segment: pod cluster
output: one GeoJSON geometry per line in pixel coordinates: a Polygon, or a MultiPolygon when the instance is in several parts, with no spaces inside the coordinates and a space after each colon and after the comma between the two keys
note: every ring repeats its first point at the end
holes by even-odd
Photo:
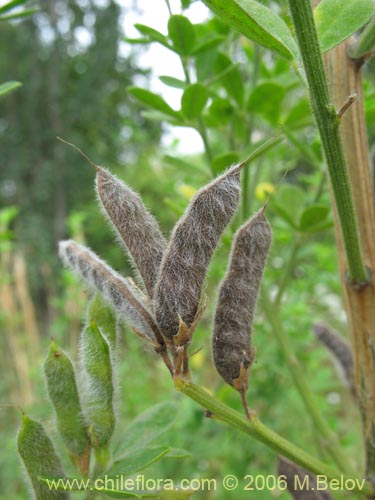
{"type": "MultiPolygon", "coordinates": [[[[173,375],[179,375],[182,366],[184,374],[188,373],[187,347],[191,341],[194,329],[203,311],[202,292],[207,271],[213,254],[220,241],[221,237],[237,210],[240,198],[240,171],[243,164],[231,167],[197,192],[191,200],[184,214],[174,227],[168,243],[164,238],[155,219],[144,206],[139,195],[104,168],[96,166],[96,185],[98,198],[106,217],[114,229],[136,270],[136,283],[119,275],[89,249],[70,240],[61,242],[59,252],[63,261],[93,289],[99,292],[119,314],[125,318],[139,335],[152,344],[156,352],[160,353],[173,375]]],[[[251,326],[262,275],[271,241],[271,231],[263,209],[238,230],[234,239],[226,275],[220,289],[216,311],[212,344],[214,362],[219,373],[227,383],[243,393],[247,386],[248,373],[255,353],[251,345],[251,326]]]]}
{"type": "MultiPolygon", "coordinates": [[[[115,427],[113,365],[111,354],[112,335],[114,326],[113,315],[104,304],[95,297],[89,309],[90,313],[98,319],[106,334],[102,333],[94,321],[82,331],[80,341],[79,362],[80,374],[78,381],[71,360],[55,342],[51,341],[50,349],[44,364],[44,370],[48,393],[55,411],[57,431],[72,462],[83,477],[89,477],[91,452],[94,449],[97,463],[101,456],[107,457],[109,443],[115,427]]],[[[62,479],[66,477],[51,440],[42,424],[23,414],[23,423],[18,436],[18,451],[27,472],[34,496],[37,500],[70,498],[69,491],[49,489],[48,481],[54,479],[62,479]]],[[[98,462],[102,466],[107,464],[98,462]]]]}

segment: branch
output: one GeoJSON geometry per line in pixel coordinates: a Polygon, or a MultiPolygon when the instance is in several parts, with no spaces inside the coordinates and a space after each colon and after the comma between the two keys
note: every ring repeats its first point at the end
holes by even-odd
{"type": "MultiPolygon", "coordinates": [[[[329,479],[336,479],[345,484],[345,481],[349,479],[349,476],[343,476],[340,472],[312,456],[288,441],[281,436],[270,429],[261,422],[253,412],[251,415],[251,420],[247,419],[239,413],[213,397],[206,390],[187,379],[182,377],[175,378],[175,385],[176,389],[198,403],[205,409],[209,411],[212,418],[216,419],[253,437],[278,453],[316,474],[325,476],[329,479]]],[[[374,491],[370,482],[357,478],[351,476],[351,487],[354,485],[353,491],[366,495],[373,495],[374,491]]]]}
{"type": "Polygon", "coordinates": [[[312,107],[320,135],[336,204],[348,263],[348,277],[351,284],[359,286],[368,283],[369,277],[362,256],[359,240],[359,236],[356,217],[350,183],[346,165],[339,130],[340,120],[338,119],[336,111],[330,100],[325,72],[314,23],[312,9],[309,0],[288,0],[289,7],[292,17],[294,28],[296,33],[309,87],[312,107]]]}

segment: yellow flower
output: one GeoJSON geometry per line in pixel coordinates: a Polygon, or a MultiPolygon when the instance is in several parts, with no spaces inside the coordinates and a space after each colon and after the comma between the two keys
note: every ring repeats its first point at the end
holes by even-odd
{"type": "Polygon", "coordinates": [[[197,352],[190,358],[190,365],[195,369],[199,369],[202,367],[205,360],[205,358],[203,350],[201,350],[197,352]]]}
{"type": "Polygon", "coordinates": [[[192,198],[196,191],[196,189],[189,185],[185,184],[181,184],[178,188],[178,192],[187,200],[189,201],[192,198]]]}
{"type": "Polygon", "coordinates": [[[266,182],[261,182],[256,186],[255,193],[256,198],[261,201],[265,201],[268,196],[269,195],[274,191],[275,187],[272,183],[266,182]]]}

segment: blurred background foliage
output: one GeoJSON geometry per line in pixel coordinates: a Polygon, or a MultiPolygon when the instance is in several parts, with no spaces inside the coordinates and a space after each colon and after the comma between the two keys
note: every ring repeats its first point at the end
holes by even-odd
{"type": "MultiPolygon", "coordinates": [[[[94,172],[84,159],[56,140],[57,135],[79,145],[96,161],[110,168],[140,193],[167,235],[197,189],[232,162],[244,158],[268,137],[282,129],[268,150],[254,160],[243,175],[244,193],[241,207],[213,260],[205,289],[210,303],[195,336],[192,351],[202,348],[191,359],[194,377],[223,400],[240,411],[240,402],[233,390],[223,385],[212,367],[209,338],[217,284],[224,275],[232,235],[239,224],[264,203],[272,189],[288,171],[272,197],[269,214],[275,236],[263,288],[282,303],[282,319],[330,427],[337,433],[350,459],[358,462],[361,458],[359,420],[349,392],[335,370],[331,359],[312,335],[312,323],[322,320],[346,336],[327,184],[318,141],[307,100],[300,80],[287,61],[243,38],[214,17],[188,28],[187,44],[178,46],[171,25],[162,37],[139,25],[140,38],[126,41],[133,46],[129,56],[123,57],[119,48],[125,35],[119,18],[128,12],[113,1],[39,0],[39,11],[28,18],[0,22],[0,81],[19,81],[23,85],[0,100],[0,131],[2,138],[0,189],[1,310],[1,402],[21,405],[54,432],[53,414],[46,398],[41,367],[52,335],[75,359],[78,336],[85,317],[86,296],[84,288],[62,267],[56,256],[57,241],[69,236],[89,245],[115,268],[127,275],[132,272],[97,206],[93,186],[94,172]],[[141,91],[147,87],[148,72],[137,66],[137,57],[147,43],[166,43],[182,57],[186,79],[176,80],[172,67],[162,82],[183,92],[181,109],[175,111],[152,94],[141,91]],[[206,146],[202,154],[181,156],[176,148],[167,152],[161,145],[165,122],[173,126],[195,127],[206,146]]],[[[203,412],[189,400],[176,396],[165,369],[126,327],[122,329],[117,368],[119,430],[142,411],[163,400],[177,399],[180,409],[167,436],[168,443],[192,452],[184,461],[166,460],[146,472],[151,477],[190,478],[194,477],[221,478],[227,474],[274,474],[275,455],[258,443],[205,418],[203,412]]],[[[251,374],[249,401],[268,425],[302,447],[329,461],[288,373],[285,362],[262,309],[258,308],[254,331],[257,359],[251,374]]],[[[19,422],[12,409],[0,409],[0,420],[4,438],[0,454],[0,489],[4,498],[27,499],[15,449],[15,433],[19,422]]],[[[365,70],[366,113],[371,147],[375,141],[374,59],[365,70]]],[[[237,490],[235,498],[286,498],[286,494],[275,491],[248,492],[237,490]]],[[[217,492],[196,494],[197,498],[234,498],[220,487],[217,492]]],[[[287,19],[284,2],[263,1],[287,19]]],[[[189,18],[189,0],[180,1],[189,18]]]]}

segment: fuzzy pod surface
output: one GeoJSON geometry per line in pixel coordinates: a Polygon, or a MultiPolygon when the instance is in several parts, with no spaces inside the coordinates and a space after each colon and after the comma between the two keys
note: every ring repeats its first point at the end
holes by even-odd
{"type": "Polygon", "coordinates": [[[272,238],[271,228],[264,214],[264,210],[262,209],[247,222],[238,229],[234,237],[228,267],[222,283],[219,289],[219,295],[215,313],[212,343],[213,357],[217,371],[226,382],[241,391],[246,390],[248,381],[248,373],[254,357],[251,345],[252,329],[252,322],[262,277],[272,238]]]}
{"type": "Polygon", "coordinates": [[[350,345],[337,333],[325,325],[316,322],[313,326],[313,331],[318,340],[329,350],[337,364],[339,369],[345,377],[346,382],[354,394],[355,392],[354,369],[354,364],[352,351],[350,345]]]}
{"type": "Polygon", "coordinates": [[[48,393],[55,409],[58,431],[61,436],[65,446],[69,452],[77,457],[83,456],[89,445],[89,440],[77,388],[74,370],[71,362],[67,355],[52,340],[49,352],[44,364],[44,370],[47,383],[48,393]]]}
{"type": "Polygon", "coordinates": [[[66,500],[70,498],[70,494],[66,491],[49,489],[48,485],[40,481],[39,478],[48,479],[66,478],[61,465],[61,464],[51,441],[42,425],[24,414],[21,428],[18,435],[18,451],[25,467],[31,483],[36,500],[66,500]]]}
{"type": "Polygon", "coordinates": [[[93,321],[90,325],[83,329],[80,340],[80,360],[82,368],[84,388],[83,389],[83,398],[85,416],[88,423],[91,442],[94,448],[102,447],[108,444],[114,430],[115,424],[115,417],[113,403],[113,373],[109,347],[108,343],[93,321]]]}
{"type": "Polygon", "coordinates": [[[203,284],[212,255],[223,233],[233,216],[238,206],[240,195],[240,169],[238,165],[232,167],[198,191],[194,196],[181,219],[176,224],[162,262],[154,296],[156,318],[162,334],[171,341],[178,332],[181,318],[188,327],[192,325],[197,313],[203,284]]]}
{"type": "Polygon", "coordinates": [[[316,476],[283,457],[278,457],[278,475],[283,477],[287,483],[287,488],[294,500],[334,500],[329,491],[317,488],[316,476]]]}
{"type": "Polygon", "coordinates": [[[92,288],[102,293],[104,297],[108,300],[115,310],[123,316],[131,325],[138,332],[157,347],[165,344],[155,321],[144,300],[140,293],[137,293],[136,287],[117,273],[93,252],[85,246],[79,244],[72,240],[59,242],[59,254],[63,261],[68,266],[92,288]]]}
{"type": "Polygon", "coordinates": [[[88,312],[88,321],[94,321],[100,330],[106,337],[110,344],[114,346],[116,345],[116,317],[114,313],[113,309],[108,302],[103,298],[101,294],[97,293],[90,302],[88,312]]]}
{"type": "Polygon", "coordinates": [[[139,195],[107,170],[101,167],[97,167],[96,187],[99,199],[103,207],[108,220],[113,225],[142,279],[150,297],[153,296],[155,284],[163,254],[166,248],[166,241],[162,235],[157,222],[145,207],[139,195]]]}

